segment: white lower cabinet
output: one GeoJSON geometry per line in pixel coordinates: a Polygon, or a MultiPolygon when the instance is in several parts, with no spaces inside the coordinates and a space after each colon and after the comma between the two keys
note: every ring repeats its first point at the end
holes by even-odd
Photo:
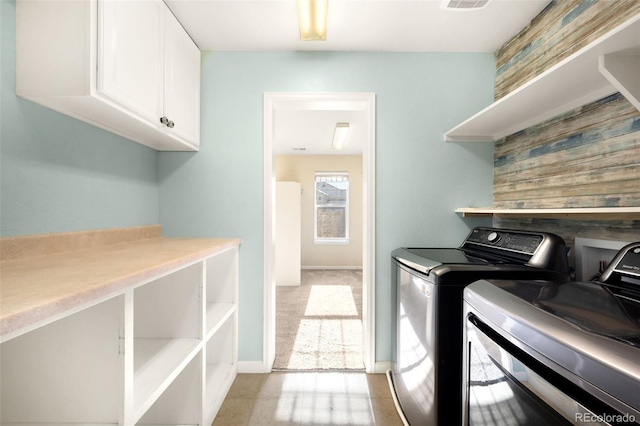
{"type": "Polygon", "coordinates": [[[3,343],[0,347],[1,379],[1,423],[5,425],[17,423],[40,423],[45,424],[66,423],[118,424],[122,422],[124,406],[124,368],[125,360],[119,344],[123,322],[124,296],[119,296],[3,343]]]}
{"type": "Polygon", "coordinates": [[[237,374],[237,314],[238,248],[233,247],[161,277],[137,284],[106,300],[0,344],[1,424],[6,425],[19,423],[40,424],[64,423],[138,425],[164,424],[210,425],[237,374]]]}

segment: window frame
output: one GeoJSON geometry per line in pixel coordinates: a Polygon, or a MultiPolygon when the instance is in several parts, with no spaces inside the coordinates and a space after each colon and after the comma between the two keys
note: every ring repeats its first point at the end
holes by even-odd
{"type": "Polygon", "coordinates": [[[350,219],[349,214],[350,184],[348,172],[315,172],[313,181],[314,187],[314,244],[349,244],[350,239],[349,228],[350,219]],[[318,207],[328,207],[329,205],[318,205],[317,189],[318,177],[331,177],[333,176],[346,178],[346,184],[347,182],[345,205],[344,207],[345,211],[345,237],[334,238],[318,237],[318,207]]]}

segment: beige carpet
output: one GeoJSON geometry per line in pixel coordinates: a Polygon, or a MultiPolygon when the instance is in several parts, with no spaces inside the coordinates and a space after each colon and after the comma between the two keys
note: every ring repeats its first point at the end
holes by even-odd
{"type": "Polygon", "coordinates": [[[301,270],[301,285],[297,287],[277,287],[276,302],[276,355],[273,369],[280,370],[359,370],[364,368],[362,354],[362,270],[301,270]]]}

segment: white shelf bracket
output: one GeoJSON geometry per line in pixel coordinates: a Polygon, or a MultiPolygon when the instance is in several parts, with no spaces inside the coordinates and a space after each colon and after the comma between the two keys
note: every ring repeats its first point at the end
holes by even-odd
{"type": "Polygon", "coordinates": [[[599,60],[599,71],[617,90],[625,96],[630,103],[640,110],[640,48],[626,51],[600,55],[599,60]]]}

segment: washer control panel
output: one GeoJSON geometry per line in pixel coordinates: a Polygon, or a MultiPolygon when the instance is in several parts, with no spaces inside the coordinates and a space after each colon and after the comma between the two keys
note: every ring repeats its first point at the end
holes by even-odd
{"type": "Polygon", "coordinates": [[[497,249],[533,255],[544,240],[544,236],[541,234],[486,228],[474,228],[465,241],[465,242],[497,249]]]}

